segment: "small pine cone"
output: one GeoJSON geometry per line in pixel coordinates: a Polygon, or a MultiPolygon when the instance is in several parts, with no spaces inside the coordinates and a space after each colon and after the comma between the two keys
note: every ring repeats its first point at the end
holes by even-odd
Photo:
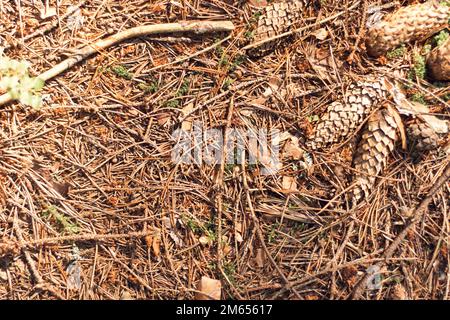
{"type": "Polygon", "coordinates": [[[403,43],[426,38],[430,36],[438,31],[447,27],[450,13],[450,7],[440,4],[436,1],[432,0],[424,3],[412,5],[401,8],[397,11],[387,16],[381,21],[370,28],[367,33],[366,40],[366,46],[369,55],[376,57],[384,54],[388,51],[403,43]]]}
{"type": "Polygon", "coordinates": [[[441,45],[433,50],[430,54],[427,60],[427,65],[431,74],[434,79],[439,80],[450,81],[450,37],[441,45]]]}
{"type": "MultiPolygon", "coordinates": [[[[280,3],[274,3],[265,7],[262,14],[259,18],[257,27],[255,31],[252,43],[254,43],[268,39],[288,31],[295,23],[299,21],[304,7],[303,1],[299,0],[290,0],[280,3]]],[[[275,40],[266,43],[248,52],[252,56],[261,56],[274,49],[279,42],[275,40]]]]}
{"type": "Polygon", "coordinates": [[[423,122],[415,122],[417,123],[410,124],[407,128],[408,143],[412,148],[413,150],[421,152],[422,151],[426,151],[435,149],[438,147],[439,139],[438,135],[435,132],[427,123],[423,122]]]}
{"type": "Polygon", "coordinates": [[[397,136],[396,130],[397,126],[393,116],[385,108],[376,113],[369,119],[354,157],[353,164],[356,171],[354,180],[358,183],[353,191],[353,202],[354,204],[369,194],[375,183],[376,176],[380,174],[386,163],[389,154],[393,151],[397,136]]]}
{"type": "Polygon", "coordinates": [[[374,82],[361,82],[350,85],[349,90],[344,99],[344,103],[334,102],[328,106],[327,110],[318,124],[312,137],[307,143],[308,147],[313,150],[322,148],[334,143],[340,142],[351,133],[363,122],[365,118],[382,100],[388,96],[388,92],[384,87],[382,81],[376,81],[374,82]]]}

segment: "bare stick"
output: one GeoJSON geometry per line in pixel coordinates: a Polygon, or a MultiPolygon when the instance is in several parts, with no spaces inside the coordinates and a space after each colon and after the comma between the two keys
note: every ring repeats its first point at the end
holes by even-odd
{"type": "Polygon", "coordinates": [[[53,243],[58,243],[68,241],[95,241],[99,242],[101,241],[122,239],[137,238],[142,238],[149,235],[152,235],[156,232],[150,231],[142,231],[140,232],[131,232],[124,234],[92,234],[72,235],[68,236],[52,237],[34,240],[26,241],[22,238],[16,246],[12,243],[8,246],[5,245],[5,248],[1,248],[6,252],[11,251],[17,246],[22,249],[27,248],[32,248],[40,246],[44,246],[53,243]]]}
{"type": "MultiPolygon", "coordinates": [[[[217,32],[229,32],[235,29],[232,21],[197,21],[195,22],[185,22],[161,24],[135,27],[116,34],[92,44],[87,45],[78,51],[79,52],[63,61],[40,75],[39,76],[42,80],[46,81],[56,76],[72,67],[95,53],[99,52],[119,43],[129,39],[150,35],[172,33],[186,33],[203,34],[217,32]]],[[[12,100],[9,94],[7,93],[0,96],[0,106],[6,104],[12,100]]]]}

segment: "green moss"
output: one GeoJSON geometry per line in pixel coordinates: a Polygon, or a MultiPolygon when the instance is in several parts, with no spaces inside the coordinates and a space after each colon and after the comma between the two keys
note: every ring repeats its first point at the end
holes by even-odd
{"type": "Polygon", "coordinates": [[[231,72],[235,70],[238,66],[242,65],[245,61],[245,56],[243,55],[237,55],[234,59],[230,67],[230,70],[231,72]]]}
{"type": "Polygon", "coordinates": [[[180,97],[180,96],[184,96],[188,94],[189,92],[189,87],[190,83],[189,79],[185,79],[182,84],[178,90],[176,95],[180,97]]]}
{"type": "Polygon", "coordinates": [[[262,15],[262,11],[258,11],[254,13],[250,20],[252,21],[250,22],[257,22],[262,15]]]}
{"type": "Polygon", "coordinates": [[[396,58],[401,57],[404,55],[405,51],[405,45],[401,45],[401,46],[390,51],[386,55],[388,59],[392,59],[396,58]]]}
{"type": "Polygon", "coordinates": [[[215,50],[217,55],[220,56],[222,56],[224,54],[224,50],[222,46],[220,45],[218,46],[217,46],[215,50]]]}
{"type": "Polygon", "coordinates": [[[119,77],[123,78],[127,80],[131,80],[133,77],[133,76],[125,67],[121,65],[116,65],[118,66],[113,66],[111,69],[111,71],[119,77]]]}
{"type": "Polygon", "coordinates": [[[79,232],[79,228],[76,223],[73,223],[70,218],[67,217],[63,214],[58,212],[57,208],[55,206],[51,205],[41,212],[43,217],[44,218],[52,223],[54,223],[60,232],[65,233],[71,234],[75,234],[79,232]]]}
{"type": "Polygon", "coordinates": [[[271,229],[268,234],[268,242],[270,243],[274,242],[278,235],[278,229],[280,226],[279,222],[275,223],[271,226],[271,229]]]}
{"type": "Polygon", "coordinates": [[[449,33],[447,30],[442,30],[442,31],[438,33],[438,34],[434,36],[433,41],[433,42],[436,46],[440,46],[441,45],[448,39],[450,34],[449,33]]]}
{"type": "Polygon", "coordinates": [[[223,90],[228,90],[230,86],[234,81],[234,80],[228,77],[224,80],[222,87],[223,90]]]}
{"type": "Polygon", "coordinates": [[[220,58],[219,62],[219,66],[224,67],[228,66],[229,64],[229,60],[227,56],[225,55],[224,55],[220,58]]]}
{"type": "Polygon", "coordinates": [[[166,107],[171,108],[178,108],[180,103],[178,99],[174,99],[174,100],[167,101],[165,104],[166,107]]]}
{"type": "Polygon", "coordinates": [[[317,115],[311,115],[307,117],[307,119],[310,123],[314,123],[319,121],[320,119],[321,118],[317,115]]]}
{"type": "Polygon", "coordinates": [[[180,97],[187,95],[189,92],[190,87],[190,83],[189,79],[185,79],[175,94],[175,99],[168,101],[165,104],[165,106],[171,108],[175,108],[179,107],[180,103],[180,99],[177,98],[180,97]]]}
{"type": "Polygon", "coordinates": [[[419,54],[415,54],[414,59],[414,65],[412,69],[410,70],[409,75],[410,80],[414,81],[414,77],[419,77],[417,78],[423,79],[425,78],[426,70],[426,62],[425,57],[419,54]]]}
{"type": "Polygon", "coordinates": [[[139,83],[138,88],[146,93],[150,93],[152,94],[157,92],[158,90],[158,83],[155,81],[153,81],[149,83],[139,83]]]}
{"type": "Polygon", "coordinates": [[[236,268],[233,262],[227,261],[223,263],[223,270],[226,275],[228,279],[231,283],[235,284],[235,278],[236,268]]]}
{"type": "Polygon", "coordinates": [[[428,103],[426,102],[424,94],[420,93],[416,93],[411,96],[411,100],[422,104],[425,105],[428,103]]]}
{"type": "Polygon", "coordinates": [[[248,40],[252,40],[254,37],[254,31],[247,30],[244,34],[244,37],[248,40]]]}

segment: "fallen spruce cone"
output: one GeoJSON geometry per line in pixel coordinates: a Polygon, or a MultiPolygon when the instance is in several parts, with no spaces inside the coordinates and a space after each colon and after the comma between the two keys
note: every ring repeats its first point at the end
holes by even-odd
{"type": "Polygon", "coordinates": [[[353,191],[353,204],[359,202],[364,196],[368,196],[374,185],[377,177],[384,168],[389,155],[394,149],[395,143],[397,139],[397,132],[396,134],[397,125],[394,118],[387,109],[382,109],[370,117],[364,131],[353,160],[353,164],[356,171],[354,179],[357,183],[353,191]]]}
{"type": "Polygon", "coordinates": [[[425,122],[418,122],[420,121],[408,125],[406,131],[407,135],[409,144],[414,151],[419,151],[419,152],[431,150],[436,149],[438,146],[439,141],[439,137],[433,129],[425,122]]]}
{"type": "Polygon", "coordinates": [[[431,75],[434,79],[438,80],[449,81],[450,79],[450,37],[441,45],[433,50],[429,55],[427,61],[427,65],[431,75]]]}
{"type": "MultiPolygon", "coordinates": [[[[256,43],[273,37],[288,31],[299,19],[304,8],[303,0],[290,0],[284,2],[274,3],[265,7],[263,10],[262,14],[259,18],[257,27],[254,33],[252,43],[256,43]]],[[[251,56],[262,56],[275,48],[279,41],[275,40],[264,43],[260,46],[248,51],[251,56]]]]}
{"type": "Polygon", "coordinates": [[[377,57],[381,55],[403,43],[414,41],[421,39],[427,38],[438,31],[447,27],[450,13],[450,8],[433,0],[421,4],[417,4],[401,8],[397,11],[387,16],[381,21],[372,26],[367,32],[366,41],[367,53],[372,56],[377,57]]]}
{"type": "Polygon", "coordinates": [[[384,87],[383,80],[379,81],[368,81],[350,85],[349,90],[344,99],[343,103],[339,102],[334,102],[328,106],[327,110],[316,127],[313,135],[307,142],[307,146],[313,150],[322,148],[334,143],[340,142],[357,128],[376,106],[384,99],[388,97],[388,92],[384,87]]]}

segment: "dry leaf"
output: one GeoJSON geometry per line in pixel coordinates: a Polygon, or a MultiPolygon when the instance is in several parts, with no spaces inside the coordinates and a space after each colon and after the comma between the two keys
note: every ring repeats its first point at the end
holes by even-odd
{"type": "Polygon", "coordinates": [[[206,236],[201,236],[200,238],[199,236],[199,240],[198,238],[200,244],[202,244],[204,246],[210,245],[211,243],[210,238],[206,236]]]}
{"type": "Polygon", "coordinates": [[[432,115],[421,115],[422,118],[436,133],[440,134],[444,134],[449,132],[449,128],[448,121],[442,120],[432,115]]]}
{"type": "Polygon", "coordinates": [[[161,238],[159,233],[158,235],[157,235],[153,237],[152,246],[154,256],[159,257],[160,255],[160,250],[161,238]]]}
{"type": "Polygon", "coordinates": [[[335,74],[336,72],[343,63],[335,57],[331,56],[327,50],[319,48],[311,47],[306,50],[306,57],[313,70],[316,72],[321,79],[326,79],[331,82],[335,82],[338,80],[335,74]]]}
{"type": "Polygon", "coordinates": [[[229,254],[231,251],[231,247],[227,244],[225,244],[222,249],[223,253],[225,256],[229,254]]]}
{"type": "Polygon", "coordinates": [[[26,24],[29,28],[33,29],[37,28],[40,24],[38,20],[33,18],[30,18],[26,20],[26,24]]]}
{"type": "Polygon", "coordinates": [[[40,13],[40,18],[42,19],[46,19],[50,17],[54,16],[58,13],[57,12],[55,7],[46,7],[48,8],[43,8],[39,9],[40,13]]]}
{"type": "MultiPolygon", "coordinates": [[[[192,103],[189,103],[181,109],[181,113],[179,119],[180,120],[182,119],[190,113],[194,108],[194,103],[190,102],[192,103]]],[[[190,120],[184,120],[181,125],[181,129],[185,131],[190,131],[192,128],[192,121],[190,120]]]]}
{"type": "Polygon", "coordinates": [[[149,235],[145,236],[145,238],[144,238],[147,248],[151,248],[152,246],[153,241],[153,237],[150,233],[149,235]]]}
{"type": "Polygon", "coordinates": [[[155,14],[165,13],[166,11],[166,6],[162,3],[157,3],[150,8],[150,12],[151,12],[155,14]]]}
{"type": "Polygon", "coordinates": [[[283,176],[282,181],[282,186],[283,190],[290,192],[294,192],[297,191],[297,183],[295,177],[283,176]]]}
{"type": "Polygon", "coordinates": [[[440,134],[444,134],[449,132],[449,127],[448,122],[440,119],[435,116],[428,114],[429,113],[430,113],[429,107],[417,102],[416,102],[409,103],[413,113],[413,114],[417,116],[421,119],[425,121],[436,133],[440,134]]]}
{"type": "Polygon", "coordinates": [[[391,299],[396,300],[407,300],[408,298],[408,296],[406,290],[402,284],[399,283],[394,286],[394,287],[391,294],[391,299]]]}
{"type": "Polygon", "coordinates": [[[160,114],[156,116],[158,124],[161,126],[165,127],[170,125],[169,121],[170,121],[171,118],[169,114],[167,113],[163,113],[165,114],[160,114]]]}
{"type": "Polygon", "coordinates": [[[204,276],[203,276],[199,282],[197,290],[199,291],[196,295],[196,300],[220,300],[221,298],[221,282],[218,280],[212,279],[208,277],[204,276]]]}
{"type": "Polygon", "coordinates": [[[251,109],[243,109],[239,110],[239,112],[242,116],[249,117],[254,114],[254,111],[251,109]]]}
{"type": "Polygon", "coordinates": [[[8,279],[8,277],[7,272],[0,269],[0,281],[5,281],[5,283],[8,279]]]}
{"type": "Polygon", "coordinates": [[[263,97],[267,98],[274,94],[274,92],[278,92],[279,90],[281,81],[279,79],[275,78],[271,78],[268,83],[268,86],[263,94],[262,93],[263,97]]]}
{"type": "Polygon", "coordinates": [[[235,235],[235,240],[239,243],[243,242],[243,238],[242,235],[238,232],[236,232],[235,235]]]}
{"type": "Polygon", "coordinates": [[[288,133],[289,136],[285,144],[283,151],[283,158],[293,159],[294,160],[298,160],[302,158],[304,154],[304,150],[303,149],[299,147],[299,139],[296,137],[288,133]]]}
{"type": "Polygon", "coordinates": [[[319,40],[325,40],[328,36],[328,31],[324,28],[320,28],[311,34],[319,40]]]}
{"type": "Polygon", "coordinates": [[[120,300],[135,300],[132,296],[128,291],[124,291],[121,295],[120,300]]]}
{"type": "Polygon", "coordinates": [[[183,245],[183,241],[174,231],[170,231],[168,234],[169,236],[174,242],[177,247],[182,247],[183,245]]]}
{"type": "Polygon", "coordinates": [[[405,128],[402,121],[400,116],[396,109],[395,109],[389,105],[388,106],[388,110],[390,114],[394,119],[396,123],[398,128],[397,128],[400,133],[400,135],[402,143],[402,149],[406,151],[407,143],[405,128]]]}

